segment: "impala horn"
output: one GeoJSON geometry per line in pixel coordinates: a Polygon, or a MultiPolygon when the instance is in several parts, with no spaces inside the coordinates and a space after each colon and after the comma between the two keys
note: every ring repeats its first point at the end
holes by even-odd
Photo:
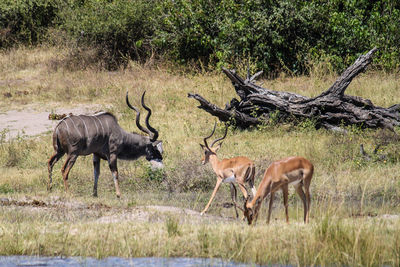
{"type": "Polygon", "coordinates": [[[212,142],[211,147],[213,147],[216,142],[217,144],[217,142],[222,140],[225,139],[225,138],[227,134],[228,129],[228,125],[226,124],[225,123],[226,128],[225,126],[225,131],[224,136],[213,141],[213,144],[212,142]]]}
{"type": "Polygon", "coordinates": [[[207,149],[209,149],[211,151],[210,147],[208,146],[207,139],[211,137],[214,133],[216,129],[216,125],[217,123],[215,122],[213,130],[211,134],[203,139],[204,141],[204,143],[207,149]]]}

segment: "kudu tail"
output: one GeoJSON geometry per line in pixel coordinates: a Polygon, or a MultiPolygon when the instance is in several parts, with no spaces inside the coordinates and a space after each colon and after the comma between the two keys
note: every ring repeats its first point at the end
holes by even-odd
{"type": "Polygon", "coordinates": [[[59,151],[61,149],[61,145],[58,134],[58,127],[57,127],[54,132],[53,135],[53,147],[55,151],[59,151]]]}

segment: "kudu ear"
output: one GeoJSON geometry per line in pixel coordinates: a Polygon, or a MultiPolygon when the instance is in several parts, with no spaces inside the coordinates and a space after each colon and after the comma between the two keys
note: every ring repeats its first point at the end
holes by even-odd
{"type": "Polygon", "coordinates": [[[163,152],[162,141],[160,140],[158,140],[152,143],[153,147],[154,147],[162,154],[163,152]]]}

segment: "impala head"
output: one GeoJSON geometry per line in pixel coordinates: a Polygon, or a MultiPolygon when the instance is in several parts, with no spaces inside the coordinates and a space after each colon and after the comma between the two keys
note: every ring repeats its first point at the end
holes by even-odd
{"type": "Polygon", "coordinates": [[[208,139],[215,133],[216,127],[216,123],[215,121],[214,127],[212,133],[208,136],[204,138],[204,144],[205,145],[201,144],[200,145],[204,153],[202,157],[202,163],[203,165],[209,162],[209,159],[211,155],[216,155],[217,152],[220,148],[222,144],[222,142],[218,144],[214,147],[214,146],[217,142],[222,140],[226,137],[228,128],[228,126],[226,126],[225,133],[223,137],[216,139],[212,142],[211,146],[208,145],[207,140],[208,139]]]}
{"type": "Polygon", "coordinates": [[[128,106],[132,109],[136,111],[136,124],[139,129],[150,136],[145,139],[146,144],[147,143],[145,148],[146,154],[146,158],[151,164],[152,168],[156,169],[163,168],[162,155],[163,154],[162,141],[157,139],[159,134],[157,130],[152,127],[149,123],[149,119],[152,113],[150,108],[146,106],[144,102],[144,98],[146,91],[144,91],[141,98],[141,103],[144,109],[148,110],[148,113],[145,119],[146,127],[140,126],[140,110],[130,104],[128,97],[128,91],[126,94],[126,102],[128,106]]]}
{"type": "Polygon", "coordinates": [[[249,197],[245,200],[244,204],[244,208],[243,209],[244,215],[247,219],[249,225],[251,225],[253,221],[256,217],[256,212],[257,208],[255,207],[261,203],[261,199],[259,198],[257,199],[256,204],[257,205],[253,205],[251,204],[252,202],[249,195],[249,197]]]}

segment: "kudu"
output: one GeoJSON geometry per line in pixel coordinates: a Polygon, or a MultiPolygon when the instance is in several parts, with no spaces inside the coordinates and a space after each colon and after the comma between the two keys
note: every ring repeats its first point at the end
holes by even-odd
{"type": "Polygon", "coordinates": [[[148,111],[145,121],[147,128],[140,125],[140,111],[129,103],[128,92],[126,94],[126,102],[128,106],[136,112],[136,124],[138,128],[150,136],[143,136],[136,133],[129,133],[120,127],[115,117],[111,113],[103,112],[91,116],[85,115],[73,115],[66,117],[58,123],[53,133],[53,145],[55,152],[48,161],[49,180],[48,185],[49,192],[52,187],[52,169],[55,163],[65,154],[67,154],[67,158],[61,170],[66,193],[68,190],[68,175],[78,156],[93,154],[94,176],[94,181],[93,196],[97,197],[97,185],[100,172],[100,159],[107,160],[114,180],[115,188],[117,197],[120,197],[120,192],[118,178],[117,159],[128,160],[135,160],[144,155],[154,168],[162,168],[162,141],[157,140],[159,134],[149,123],[149,119],[151,115],[151,109],[146,106],[144,102],[145,91],[141,98],[141,103],[144,109],[148,111]]]}
{"type": "Polygon", "coordinates": [[[222,142],[214,147],[217,142],[224,140],[227,134],[228,127],[226,125],[224,136],[213,141],[210,147],[207,142],[207,141],[214,133],[216,129],[216,122],[214,128],[211,134],[204,138],[204,145],[200,144],[204,152],[202,159],[202,164],[204,165],[209,161],[217,177],[217,182],[207,205],[201,213],[202,216],[207,211],[213,200],[222,182],[230,183],[231,191],[231,196],[235,210],[237,219],[238,217],[237,208],[242,209],[236,204],[237,196],[237,191],[234,183],[237,183],[245,198],[247,199],[249,195],[244,183],[248,183],[254,196],[256,190],[254,185],[255,167],[253,161],[246,157],[242,157],[242,156],[219,160],[216,154],[222,144],[222,142]]]}

